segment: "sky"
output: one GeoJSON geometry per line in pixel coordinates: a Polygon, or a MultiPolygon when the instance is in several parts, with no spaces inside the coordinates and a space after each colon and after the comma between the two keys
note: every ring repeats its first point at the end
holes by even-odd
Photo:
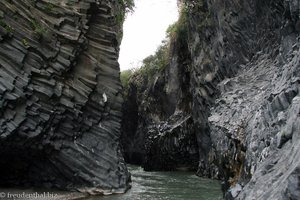
{"type": "Polygon", "coordinates": [[[123,29],[123,39],[120,48],[120,55],[119,60],[121,71],[132,68],[135,68],[140,66],[143,59],[150,55],[154,53],[157,48],[161,43],[162,40],[165,39],[166,34],[165,33],[169,25],[177,21],[178,17],[177,0],[135,0],[135,9],[133,13],[128,15],[125,20],[123,29]]]}

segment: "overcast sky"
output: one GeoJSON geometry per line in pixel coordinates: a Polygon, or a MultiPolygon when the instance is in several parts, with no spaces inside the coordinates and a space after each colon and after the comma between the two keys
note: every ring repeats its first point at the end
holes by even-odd
{"type": "Polygon", "coordinates": [[[135,10],[133,14],[129,14],[126,19],[124,25],[124,31],[123,38],[120,51],[120,55],[119,60],[121,71],[131,68],[134,68],[140,66],[142,60],[146,57],[154,53],[157,48],[165,37],[165,32],[169,25],[177,21],[178,15],[177,0],[135,0],[135,10]]]}

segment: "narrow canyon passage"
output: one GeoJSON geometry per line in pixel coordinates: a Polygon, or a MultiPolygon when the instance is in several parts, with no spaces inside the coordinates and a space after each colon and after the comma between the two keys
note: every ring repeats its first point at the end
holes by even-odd
{"type": "Polygon", "coordinates": [[[90,0],[1,0],[0,5],[0,200],[12,199],[8,196],[14,192],[28,194],[47,191],[60,194],[50,200],[73,200],[78,197],[93,200],[109,199],[114,200],[216,200],[224,198],[228,200],[300,200],[300,0],[90,0]],[[139,60],[132,62],[126,59],[131,57],[128,49],[120,56],[123,35],[125,45],[127,35],[122,29],[127,15],[136,9],[136,13],[150,15],[149,22],[138,16],[139,24],[133,23],[133,32],[145,31],[136,35],[127,44],[132,48],[134,41],[140,45],[132,55],[139,60]],[[161,24],[170,14],[164,10],[159,16],[159,10],[168,2],[175,3],[171,10],[179,9],[177,18],[159,34],[165,36],[158,45],[151,42],[158,32],[149,27],[153,24],[161,24]],[[146,47],[147,42],[156,48],[152,53],[139,55],[146,47]],[[137,5],[142,2],[147,2],[144,10],[139,13],[137,5]],[[157,3],[159,9],[148,10],[157,3]]]}

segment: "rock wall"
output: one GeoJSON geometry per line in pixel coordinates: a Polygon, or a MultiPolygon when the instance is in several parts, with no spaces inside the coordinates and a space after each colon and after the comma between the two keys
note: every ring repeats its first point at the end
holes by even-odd
{"type": "MultiPolygon", "coordinates": [[[[280,162],[274,164],[269,157],[274,156],[284,142],[291,138],[293,134],[300,132],[297,128],[290,131],[286,137],[286,129],[290,117],[294,115],[294,111],[290,110],[293,106],[293,100],[298,94],[299,85],[297,81],[291,81],[299,79],[299,64],[296,57],[299,52],[298,32],[297,31],[298,17],[287,2],[281,1],[229,1],[225,3],[217,1],[208,1],[199,6],[194,6],[190,14],[190,29],[189,47],[191,52],[193,69],[192,76],[192,89],[194,108],[194,116],[198,130],[198,141],[200,149],[199,175],[224,179],[232,187],[231,192],[226,198],[236,197],[240,199],[267,199],[267,196],[273,195],[271,199],[282,199],[295,195],[296,188],[290,194],[286,194],[291,188],[286,187],[286,182],[279,177],[290,177],[298,167],[289,165],[290,171],[280,174],[281,170],[285,169],[280,162]],[[252,177],[273,171],[277,175],[268,179],[264,177],[257,178],[264,184],[260,185],[257,180],[253,181],[252,177]],[[260,165],[267,165],[267,170],[261,171],[260,165]],[[245,190],[238,196],[239,189],[245,186],[245,190]],[[206,21],[202,27],[198,25],[198,21],[206,21]],[[194,13],[195,9],[202,12],[198,12],[198,19],[194,13]],[[276,192],[271,186],[278,185],[276,192]],[[248,189],[251,185],[256,185],[252,189],[248,189]]],[[[297,182],[293,182],[290,187],[297,187],[297,182]]],[[[295,155],[293,162],[300,162],[295,155]]]]}
{"type": "Polygon", "coordinates": [[[129,176],[119,148],[122,97],[119,76],[118,56],[124,7],[117,1],[80,0],[68,1],[25,0],[15,1],[4,0],[0,2],[0,151],[0,186],[21,186],[54,187],[62,189],[69,189],[92,193],[107,193],[124,192],[128,187],[128,180],[129,176]]]}
{"type": "Polygon", "coordinates": [[[166,67],[153,75],[153,76],[146,73],[135,73],[129,82],[129,90],[123,108],[123,112],[122,135],[121,139],[126,162],[143,165],[145,170],[196,170],[198,163],[198,145],[196,141],[196,132],[191,114],[191,96],[189,89],[190,79],[186,64],[186,57],[181,54],[187,51],[187,46],[177,41],[178,39],[174,38],[170,45],[170,59],[166,67]]]}
{"type": "MultiPolygon", "coordinates": [[[[295,0],[290,1],[274,0],[261,1],[257,0],[244,1],[236,0],[223,1],[219,0],[199,0],[197,1],[182,1],[187,27],[187,36],[183,46],[187,46],[184,55],[185,59],[181,59],[177,66],[170,64],[164,72],[160,72],[153,78],[164,76],[167,71],[182,71],[186,73],[171,73],[169,77],[161,82],[157,91],[178,85],[185,85],[184,89],[175,89],[179,94],[175,95],[179,100],[165,92],[165,99],[171,98],[179,102],[187,102],[187,109],[181,109],[180,116],[191,116],[191,124],[179,132],[184,136],[188,132],[194,132],[198,145],[185,145],[198,149],[198,175],[224,180],[224,191],[229,189],[225,196],[228,199],[300,199],[299,176],[299,122],[299,58],[300,54],[299,45],[299,1],[295,0]],[[172,79],[177,81],[170,83],[172,79]]],[[[159,113],[163,113],[158,105],[161,105],[160,99],[152,95],[157,102],[148,106],[147,116],[153,115],[154,110],[159,113]]],[[[139,95],[137,104],[141,109],[148,101],[150,95],[146,92],[139,95]]],[[[162,130],[160,134],[149,141],[162,140],[169,133],[162,130]]],[[[172,120],[173,115],[166,116],[153,122],[158,126],[163,121],[172,120]]],[[[173,139],[173,143],[159,143],[158,149],[165,149],[165,146],[172,147],[177,143],[173,139]]],[[[171,60],[176,59],[177,54],[171,51],[171,60]]],[[[146,150],[153,143],[145,142],[146,150]]],[[[169,148],[168,155],[172,156],[173,149],[169,148]]],[[[137,127],[145,127],[139,120],[137,127]]],[[[154,124],[146,121],[146,128],[154,124]]],[[[138,132],[136,138],[141,137],[142,132],[138,132]]],[[[156,79],[152,79],[152,83],[157,83],[156,79]]],[[[144,88],[140,91],[148,91],[144,88]]],[[[146,152],[146,158],[150,155],[146,152]]]]}

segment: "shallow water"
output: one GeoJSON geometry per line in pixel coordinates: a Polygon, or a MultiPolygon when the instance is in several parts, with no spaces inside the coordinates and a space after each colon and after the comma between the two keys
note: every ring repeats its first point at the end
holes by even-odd
{"type": "Polygon", "coordinates": [[[214,180],[200,178],[196,176],[191,172],[145,172],[141,167],[133,166],[129,166],[129,169],[132,175],[132,188],[125,194],[100,197],[92,197],[87,200],[218,200],[222,199],[222,195],[220,183],[214,180]]]}

